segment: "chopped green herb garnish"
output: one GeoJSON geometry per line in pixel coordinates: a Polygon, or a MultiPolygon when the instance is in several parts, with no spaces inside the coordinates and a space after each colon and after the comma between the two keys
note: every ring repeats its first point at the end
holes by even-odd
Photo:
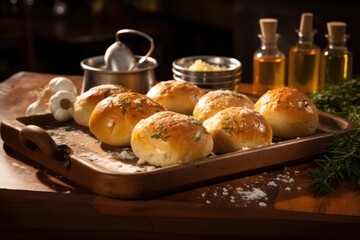
{"type": "Polygon", "coordinates": [[[162,136],[162,133],[166,133],[167,132],[167,128],[163,126],[161,126],[159,132],[155,133],[156,134],[151,135],[151,138],[160,139],[165,142],[166,142],[169,137],[170,136],[162,136]]]}
{"type": "Polygon", "coordinates": [[[198,120],[194,118],[191,118],[191,121],[196,124],[201,125],[203,124],[198,120]]]}
{"type": "Polygon", "coordinates": [[[124,98],[126,99],[120,99],[119,102],[120,107],[121,106],[122,113],[124,116],[127,110],[131,105],[131,100],[128,98],[124,98]]]}
{"type": "Polygon", "coordinates": [[[233,127],[231,126],[226,126],[222,128],[224,130],[228,132],[229,133],[231,133],[233,129],[233,127]]]}

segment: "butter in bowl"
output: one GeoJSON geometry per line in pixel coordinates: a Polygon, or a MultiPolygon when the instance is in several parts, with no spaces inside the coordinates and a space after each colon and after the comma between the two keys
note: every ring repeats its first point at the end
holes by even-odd
{"type": "Polygon", "coordinates": [[[172,66],[173,78],[179,81],[184,80],[196,85],[202,88],[211,90],[218,89],[238,90],[239,84],[241,80],[242,68],[241,62],[234,58],[225,57],[221,56],[192,56],[178,59],[172,62],[172,66]]]}

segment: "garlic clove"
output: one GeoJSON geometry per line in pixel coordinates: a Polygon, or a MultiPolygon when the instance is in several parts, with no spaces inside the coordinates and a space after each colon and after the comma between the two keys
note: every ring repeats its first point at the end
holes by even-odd
{"type": "Polygon", "coordinates": [[[49,109],[50,111],[53,115],[56,120],[60,121],[64,121],[68,120],[72,118],[73,114],[74,103],[76,99],[76,97],[73,93],[65,91],[58,91],[50,98],[49,103],[49,109]]]}
{"type": "Polygon", "coordinates": [[[62,109],[57,109],[57,111],[56,109],[54,113],[53,111],[53,114],[54,118],[58,121],[66,121],[72,119],[72,115],[69,111],[65,111],[62,109]]]}
{"type": "Polygon", "coordinates": [[[75,85],[70,79],[63,77],[56,77],[51,80],[50,81],[47,87],[47,91],[48,90],[53,94],[54,94],[59,91],[67,91],[73,93],[75,96],[77,93],[77,89],[75,85]]]}
{"type": "Polygon", "coordinates": [[[28,106],[27,111],[26,109],[26,114],[27,116],[31,115],[35,115],[40,114],[44,112],[41,102],[42,101],[36,101],[34,102],[28,106]]]}

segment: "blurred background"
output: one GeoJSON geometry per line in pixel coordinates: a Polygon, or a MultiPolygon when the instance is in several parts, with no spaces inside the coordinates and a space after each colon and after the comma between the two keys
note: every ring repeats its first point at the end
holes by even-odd
{"type": "MultiPolygon", "coordinates": [[[[171,62],[178,58],[197,55],[217,55],[236,58],[243,63],[243,82],[252,82],[252,54],[261,46],[258,38],[259,30],[258,19],[266,17],[279,19],[278,32],[282,36],[279,41],[279,47],[287,56],[290,46],[297,42],[297,35],[295,31],[299,26],[301,12],[314,12],[314,27],[318,32],[315,36],[315,43],[323,49],[327,44],[327,40],[324,36],[327,32],[326,25],[327,21],[343,21],[348,23],[347,32],[350,36],[347,45],[354,55],[354,74],[358,74],[360,70],[359,62],[360,46],[359,19],[360,5],[358,0],[195,0],[41,0],[0,0],[0,82],[19,71],[30,71],[59,74],[82,75],[80,61],[87,58],[104,54],[106,50],[115,40],[115,31],[126,28],[132,28],[145,32],[155,40],[155,50],[152,56],[158,61],[159,65],[155,72],[158,81],[172,79],[171,62]]],[[[144,55],[148,48],[147,41],[133,36],[123,41],[138,55],[144,55]]]]}

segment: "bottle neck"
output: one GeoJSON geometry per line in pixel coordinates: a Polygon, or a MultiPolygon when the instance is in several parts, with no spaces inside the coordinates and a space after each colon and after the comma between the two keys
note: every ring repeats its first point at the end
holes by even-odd
{"type": "Polygon", "coordinates": [[[347,39],[351,36],[347,35],[344,35],[343,38],[335,39],[331,38],[330,36],[326,34],[325,36],[328,40],[328,47],[331,48],[342,48],[346,47],[346,43],[347,39]]]}
{"type": "Polygon", "coordinates": [[[317,31],[315,30],[314,30],[311,32],[306,32],[306,33],[299,30],[296,30],[296,31],[298,34],[298,42],[299,44],[303,44],[306,43],[311,44],[313,43],[314,35],[315,35],[317,31]]]}
{"type": "Polygon", "coordinates": [[[270,40],[265,38],[264,37],[263,35],[259,34],[258,36],[261,41],[261,49],[277,49],[278,47],[278,41],[280,37],[280,34],[276,34],[275,38],[270,40]]]}

